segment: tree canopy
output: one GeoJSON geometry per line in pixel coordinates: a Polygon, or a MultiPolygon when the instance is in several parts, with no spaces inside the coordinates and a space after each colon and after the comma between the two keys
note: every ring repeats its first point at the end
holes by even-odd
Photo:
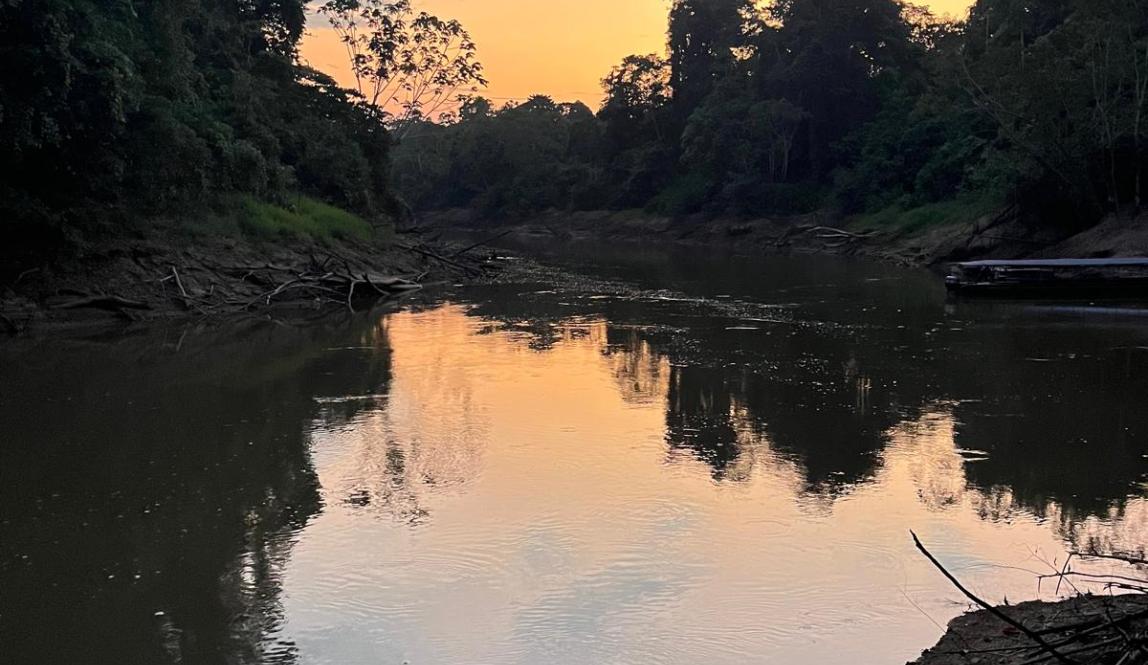
{"type": "MultiPolygon", "coordinates": [[[[304,0],[255,0],[236,2],[213,0],[0,0],[0,171],[0,220],[28,242],[131,219],[186,213],[239,194],[281,203],[289,192],[302,192],[370,218],[385,215],[397,205],[390,182],[390,133],[361,91],[341,89],[331,77],[304,66],[296,52],[306,21],[304,0]]],[[[368,72],[411,91],[405,98],[412,113],[427,99],[419,87],[437,95],[461,78],[471,80],[480,69],[462,26],[425,14],[411,16],[408,3],[400,2],[394,16],[408,24],[397,34],[421,41],[399,43],[384,66],[399,72],[368,72]],[[427,35],[450,36],[452,44],[422,42],[427,35]]]]}
{"type": "MultiPolygon", "coordinates": [[[[523,112],[513,105],[454,117],[447,123],[427,123],[397,147],[397,164],[407,165],[420,153],[416,191],[399,186],[417,207],[473,206],[492,212],[528,212],[545,209],[646,207],[660,213],[773,214],[832,208],[846,214],[915,207],[966,197],[1018,205],[1043,223],[1080,229],[1107,213],[1139,209],[1144,181],[1144,105],[1148,97],[1148,9],[1141,0],[978,0],[965,21],[948,21],[899,0],[776,0],[766,4],[737,0],[675,0],[669,11],[666,54],[630,55],[603,78],[604,98],[595,115],[564,116],[555,104],[538,111],[549,119],[523,129],[523,112]]],[[[396,170],[403,183],[408,165],[396,170]]]]}
{"type": "Polygon", "coordinates": [[[373,218],[408,204],[417,208],[470,207],[492,214],[528,214],[542,210],[645,208],[663,214],[785,214],[830,209],[845,215],[918,207],[967,198],[1017,206],[1039,222],[1078,230],[1111,213],[1139,210],[1143,196],[1148,75],[1148,7],[1143,0],[977,0],[965,21],[945,21],[900,0],[674,0],[669,8],[665,53],[629,55],[604,75],[600,108],[540,96],[499,106],[478,95],[486,80],[472,38],[460,24],[413,10],[409,0],[329,0],[315,6],[344,41],[357,83],[350,91],[301,63],[296,50],[306,21],[304,0],[154,0],[0,0],[0,170],[0,213],[6,225],[53,234],[134,215],[161,215],[237,193],[274,202],[297,190],[373,218]]]}

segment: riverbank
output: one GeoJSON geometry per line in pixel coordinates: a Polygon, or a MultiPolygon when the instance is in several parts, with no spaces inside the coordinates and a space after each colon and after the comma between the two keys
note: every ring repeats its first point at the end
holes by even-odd
{"type": "MultiPolygon", "coordinates": [[[[1141,640],[1148,631],[1148,596],[1147,595],[1104,596],[1082,595],[1059,602],[1035,601],[999,608],[1011,617],[1036,633],[1063,656],[1085,660],[1079,662],[1129,665],[1148,662],[1148,651],[1128,649],[1128,640],[1141,640]]],[[[1015,665],[1058,662],[1054,656],[1043,651],[1030,637],[1011,627],[986,610],[964,614],[950,622],[946,633],[936,646],[924,652],[914,665],[1015,665]]]]}
{"type": "Polygon", "coordinates": [[[822,254],[863,257],[906,265],[930,266],[952,261],[985,258],[1148,256],[1148,215],[1135,218],[1112,217],[1081,233],[1066,234],[1050,229],[1032,229],[1024,224],[1011,209],[992,209],[972,217],[957,215],[928,224],[913,216],[862,217],[843,220],[825,212],[792,217],[744,219],[696,215],[678,218],[660,217],[637,210],[623,211],[549,212],[518,220],[489,220],[467,209],[425,212],[419,225],[425,228],[489,231],[492,235],[503,232],[522,240],[540,237],[618,242],[660,242],[732,249],[746,253],[822,254]]]}
{"type": "Polygon", "coordinates": [[[371,239],[284,236],[275,238],[190,236],[170,231],[153,233],[140,237],[113,237],[72,249],[11,276],[0,289],[0,334],[19,334],[47,329],[115,325],[183,317],[203,318],[267,313],[305,315],[331,308],[364,308],[438,282],[474,278],[490,267],[468,256],[450,257],[450,250],[412,238],[394,238],[381,234],[371,239]]]}

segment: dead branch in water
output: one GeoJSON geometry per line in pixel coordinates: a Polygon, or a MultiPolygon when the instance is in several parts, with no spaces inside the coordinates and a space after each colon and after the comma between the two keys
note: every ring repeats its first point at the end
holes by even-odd
{"type": "Polygon", "coordinates": [[[56,304],[53,309],[72,309],[91,308],[117,311],[129,309],[144,310],[152,309],[150,304],[144,302],[131,300],[113,295],[96,295],[56,304]]]}
{"type": "Polygon", "coordinates": [[[467,265],[429,250],[416,246],[398,243],[395,246],[407,251],[415,253],[420,255],[460,269],[470,274],[479,274],[481,271],[473,266],[467,265]]]}
{"type": "Polygon", "coordinates": [[[1135,555],[1128,553],[1116,553],[1104,554],[1094,551],[1087,552],[1073,552],[1072,555],[1079,558],[1090,558],[1114,560],[1137,566],[1148,566],[1148,559],[1144,558],[1143,554],[1135,555]]]}
{"type": "Polygon", "coordinates": [[[932,555],[914,532],[909,531],[917,548],[952,584],[968,598],[988,612],[1025,635],[1045,652],[1065,665],[1077,665],[1076,661],[1061,653],[1039,634],[1012,618],[996,607],[973,594],[932,555]]]}
{"type": "Polygon", "coordinates": [[[470,251],[511,234],[516,229],[510,229],[503,232],[466,247],[453,253],[451,258],[456,258],[470,251]]]}

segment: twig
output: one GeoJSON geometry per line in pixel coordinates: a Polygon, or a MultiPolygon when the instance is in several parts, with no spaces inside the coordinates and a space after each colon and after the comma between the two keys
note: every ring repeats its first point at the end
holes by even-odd
{"type": "Polygon", "coordinates": [[[1119,581],[1148,586],[1148,580],[1130,577],[1117,574],[1099,573],[1090,573],[1074,571],[1069,571],[1064,573],[1057,573],[1040,575],[1038,579],[1061,578],[1076,577],[1100,581],[1119,581]]]}
{"type": "Polygon", "coordinates": [[[135,309],[146,310],[151,309],[150,305],[143,302],[131,300],[117,296],[99,295],[65,302],[54,306],[54,309],[70,309],[89,308],[108,309],[116,311],[126,309],[135,309]]]}
{"type": "Polygon", "coordinates": [[[262,300],[266,300],[266,303],[269,305],[272,298],[285,290],[289,287],[300,282],[300,279],[292,279],[282,284],[275,289],[265,294],[261,294],[248,302],[244,305],[244,309],[248,308],[262,300]]]}
{"type": "Polygon", "coordinates": [[[183,298],[186,300],[190,300],[190,297],[184,287],[178,272],[175,266],[172,266],[171,270],[175,281],[183,298]]]}
{"type": "Polygon", "coordinates": [[[1141,557],[1135,557],[1125,554],[1103,554],[1096,552],[1073,552],[1075,556],[1083,558],[1095,558],[1115,560],[1135,565],[1148,565],[1148,560],[1141,557]]]}
{"type": "Polygon", "coordinates": [[[1071,561],[1073,557],[1073,553],[1069,553],[1062,568],[1060,572],[1060,578],[1056,587],[1055,593],[1059,594],[1060,587],[1064,580],[1064,576],[1067,571],[1071,561]]]}
{"type": "Polygon", "coordinates": [[[910,531],[911,535],[916,546],[937,569],[959,590],[968,598],[987,611],[1024,634],[1031,640],[1040,646],[1042,650],[1066,665],[1076,665],[1075,661],[1060,653],[1040,635],[1009,616],[994,606],[974,595],[933,556],[922,543],[915,532],[910,531]]]}
{"type": "Polygon", "coordinates": [[[37,272],[41,272],[41,267],[33,267],[20,272],[13,283],[13,286],[17,285],[27,276],[37,272]]]}
{"type": "Polygon", "coordinates": [[[1062,660],[1062,662],[1077,662],[1067,658],[1067,655],[1074,655],[1113,645],[1123,641],[1125,638],[1121,637],[1117,637],[1105,641],[1085,646],[1069,651],[1067,651],[1062,654],[1053,650],[1050,653],[1035,657],[1022,662],[1018,665],[1034,665],[1050,658],[1055,657],[1062,660]]]}
{"type": "Polygon", "coordinates": [[[349,311],[353,313],[355,312],[352,302],[355,290],[358,283],[357,281],[352,280],[348,289],[346,296],[346,305],[349,311]]]}
{"type": "Polygon", "coordinates": [[[1117,628],[1121,625],[1135,620],[1148,615],[1148,610],[1144,610],[1113,619],[1101,624],[1088,627],[1061,640],[1050,644],[1054,647],[1064,646],[1094,633],[1103,631],[1110,628],[1117,628]]]}

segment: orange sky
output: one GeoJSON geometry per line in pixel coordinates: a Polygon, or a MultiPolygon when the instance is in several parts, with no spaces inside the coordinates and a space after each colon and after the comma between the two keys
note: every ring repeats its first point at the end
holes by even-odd
{"type": "MultiPolygon", "coordinates": [[[[416,6],[446,18],[457,18],[468,28],[478,45],[480,60],[484,63],[490,85],[483,94],[499,102],[509,99],[523,99],[535,93],[547,94],[559,101],[581,100],[596,109],[602,95],[599,82],[626,54],[663,52],[669,0],[494,0],[416,0],[416,6]]],[[[335,76],[348,85],[346,56],[332,33],[315,18],[301,51],[312,66],[335,76]]],[[[963,14],[972,0],[929,0],[925,3],[938,13],[963,14]]]]}

